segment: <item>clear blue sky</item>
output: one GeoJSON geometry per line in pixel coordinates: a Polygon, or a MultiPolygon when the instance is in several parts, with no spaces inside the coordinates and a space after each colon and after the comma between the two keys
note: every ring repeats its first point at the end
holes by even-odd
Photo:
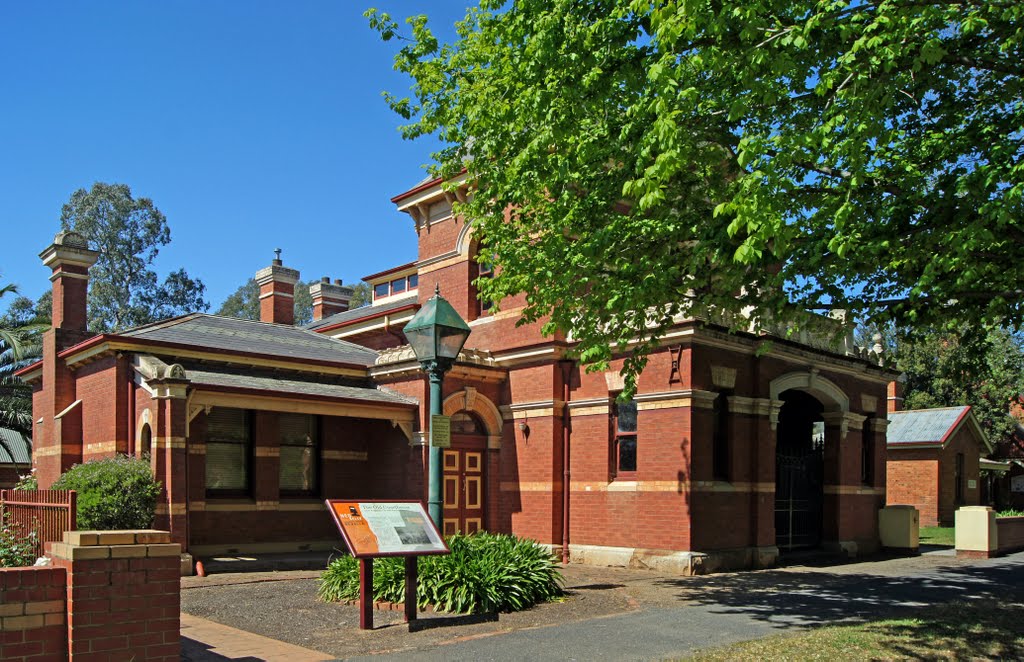
{"type": "Polygon", "coordinates": [[[420,181],[436,142],[402,140],[397,128],[401,120],[382,102],[381,91],[407,92],[409,80],[391,69],[396,43],[382,43],[361,13],[374,5],[398,18],[425,12],[441,35],[451,37],[453,22],[464,15],[465,0],[292,1],[50,2],[0,3],[0,225],[4,241],[0,261],[0,284],[16,283],[23,294],[36,298],[50,286],[38,256],[59,229],[60,208],[73,191],[98,181],[127,183],[136,196],[150,197],[168,218],[173,243],[162,249],[155,268],[161,276],[180,266],[205,283],[213,309],[282,248],[284,265],[299,269],[305,280],[328,276],[353,284],[362,276],[416,259],[416,236],[409,217],[396,211],[389,199],[420,181]]]}

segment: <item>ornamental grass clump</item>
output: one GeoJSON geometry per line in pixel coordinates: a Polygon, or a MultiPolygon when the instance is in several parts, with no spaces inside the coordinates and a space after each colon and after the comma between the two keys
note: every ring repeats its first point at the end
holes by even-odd
{"type": "Polygon", "coordinates": [[[148,459],[118,455],[113,457],[96,460],[73,466],[51,486],[56,490],[75,490],[77,494],[77,529],[84,530],[146,529],[152,525],[157,500],[162,485],[154,479],[148,459]]]}
{"type": "MultiPolygon", "coordinates": [[[[419,557],[417,601],[420,608],[431,606],[440,611],[468,614],[505,611],[519,611],[560,596],[562,579],[553,555],[534,541],[507,535],[481,532],[470,536],[456,535],[446,539],[452,554],[419,557]]],[[[332,560],[320,580],[318,595],[323,601],[356,601],[359,595],[358,562],[349,555],[332,560]]],[[[374,600],[398,603],[404,600],[404,561],[401,557],[374,559],[374,600]]]]}

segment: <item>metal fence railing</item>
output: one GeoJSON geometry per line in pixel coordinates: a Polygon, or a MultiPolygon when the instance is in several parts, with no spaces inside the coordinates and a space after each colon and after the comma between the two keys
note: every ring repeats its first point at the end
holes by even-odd
{"type": "Polygon", "coordinates": [[[0,493],[0,521],[5,526],[13,526],[18,530],[20,535],[28,536],[35,531],[36,556],[42,555],[45,542],[62,541],[64,531],[72,531],[76,529],[77,521],[76,494],[75,490],[24,490],[2,489],[0,493]]]}

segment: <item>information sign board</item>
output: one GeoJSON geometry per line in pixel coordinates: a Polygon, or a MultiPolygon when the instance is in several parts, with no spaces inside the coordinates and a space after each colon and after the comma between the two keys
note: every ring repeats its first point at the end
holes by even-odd
{"type": "Polygon", "coordinates": [[[451,444],[451,420],[449,416],[435,414],[431,416],[431,446],[439,448],[450,448],[451,444]]]}
{"type": "Polygon", "coordinates": [[[324,501],[352,554],[355,558],[369,558],[387,556],[406,556],[450,553],[441,536],[419,501],[353,501],[329,499],[324,501]]]}

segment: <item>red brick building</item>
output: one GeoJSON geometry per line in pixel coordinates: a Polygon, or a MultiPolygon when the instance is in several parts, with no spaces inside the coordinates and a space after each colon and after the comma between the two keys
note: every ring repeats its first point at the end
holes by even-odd
{"type": "Polygon", "coordinates": [[[169,526],[177,540],[197,554],[224,548],[338,545],[320,499],[327,497],[424,497],[424,435],[428,421],[427,383],[400,330],[437,286],[473,329],[465,350],[445,380],[443,410],[452,417],[452,447],[444,451],[445,532],[485,529],[532,537],[577,562],[651,565],[682,572],[773,564],[781,551],[814,546],[854,554],[878,547],[877,511],[885,502],[886,385],[893,377],[870,352],[801,335],[793,340],[761,332],[733,333],[708,322],[682,318],[654,353],[630,402],[619,402],[621,357],[605,372],[589,373],[570,358],[571,341],[562,335],[543,337],[538,324],[516,326],[523,300],[505,300],[497,313],[478,301],[473,281],[490,273],[478,260],[471,226],[452,214],[451,201],[465,192],[444,193],[438,181],[427,181],[392,200],[413,219],[420,245],[417,260],[367,277],[375,292],[372,306],[347,311],[347,289],[326,279],[314,285],[315,321],[303,330],[291,326],[291,296],[299,273],[276,263],[260,273],[263,324],[194,314],[122,333],[89,338],[84,331],[85,277],[95,254],[64,234],[42,256],[54,274],[55,329],[48,335],[44,360],[24,373],[36,386],[36,418],[44,418],[38,437],[37,465],[44,485],[72,463],[114,452],[152,451],[153,466],[168,492],[157,526],[169,526]]]}
{"type": "Polygon", "coordinates": [[[980,458],[992,452],[992,447],[969,406],[890,412],[887,436],[887,498],[889,504],[913,505],[919,510],[921,526],[952,526],[956,509],[965,505],[980,505],[981,498],[980,458]]]}

